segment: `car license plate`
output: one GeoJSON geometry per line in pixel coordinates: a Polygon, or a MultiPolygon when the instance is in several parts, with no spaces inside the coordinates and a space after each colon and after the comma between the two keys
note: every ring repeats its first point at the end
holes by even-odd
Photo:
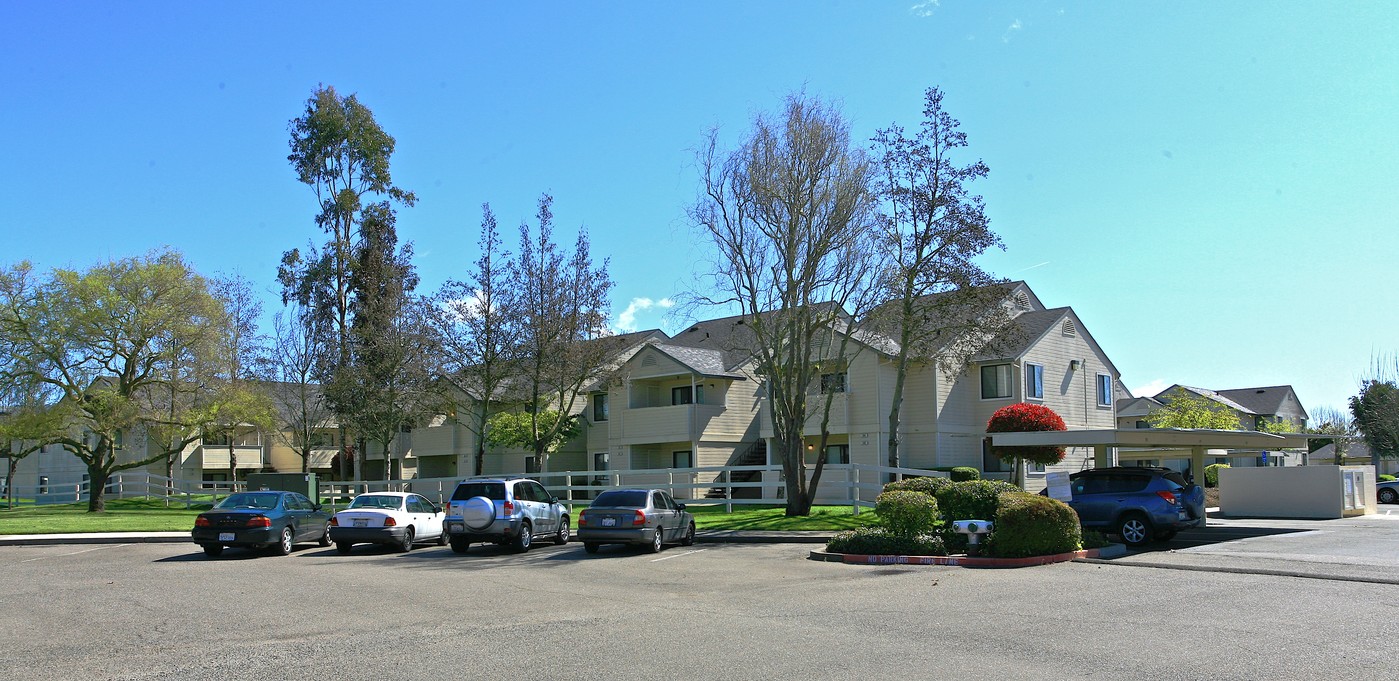
{"type": "Polygon", "coordinates": [[[460,523],[451,523],[450,526],[450,531],[459,533],[464,532],[464,525],[460,523]]]}
{"type": "Polygon", "coordinates": [[[603,518],[601,525],[604,527],[614,527],[616,524],[616,518],[603,518]]]}
{"type": "Polygon", "coordinates": [[[353,520],[353,527],[367,527],[367,519],[359,518],[353,520]]]}
{"type": "Polygon", "coordinates": [[[227,532],[225,533],[219,533],[218,540],[222,542],[230,542],[235,540],[235,533],[227,532]]]}

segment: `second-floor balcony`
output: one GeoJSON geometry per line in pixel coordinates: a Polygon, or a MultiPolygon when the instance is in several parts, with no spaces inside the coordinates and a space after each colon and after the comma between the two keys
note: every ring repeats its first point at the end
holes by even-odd
{"type": "Polygon", "coordinates": [[[725,412],[725,407],[719,405],[697,404],[673,405],[633,408],[614,411],[608,426],[610,439],[620,444],[633,444],[649,442],[683,442],[703,439],[705,431],[714,419],[725,412]]]}
{"type": "MultiPolygon", "coordinates": [[[[228,469],[230,465],[230,450],[227,445],[211,444],[204,444],[202,448],[202,468],[207,469],[228,469]]],[[[233,452],[239,469],[259,469],[266,465],[263,451],[260,446],[234,445],[233,452]]]]}

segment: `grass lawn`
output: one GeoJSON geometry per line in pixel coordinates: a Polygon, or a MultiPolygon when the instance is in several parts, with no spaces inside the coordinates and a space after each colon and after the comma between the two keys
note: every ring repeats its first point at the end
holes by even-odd
{"type": "MultiPolygon", "coordinates": [[[[163,501],[139,499],[108,499],[106,512],[99,514],[87,513],[86,503],[36,506],[28,505],[11,509],[0,508],[0,535],[98,532],[189,531],[200,508],[186,510],[181,504],[166,508],[163,501]]],[[[865,509],[856,517],[849,506],[816,506],[809,517],[786,517],[782,506],[735,506],[733,514],[725,513],[723,505],[691,504],[685,509],[693,513],[699,530],[800,530],[835,531],[877,524],[877,516],[871,509],[865,509]]]]}
{"type": "Polygon", "coordinates": [[[87,513],[87,503],[33,506],[29,505],[6,510],[0,502],[0,535],[19,534],[59,534],[63,533],[185,531],[191,530],[199,508],[186,510],[182,502],[167,508],[162,500],[131,499],[108,499],[105,513],[87,513]]]}

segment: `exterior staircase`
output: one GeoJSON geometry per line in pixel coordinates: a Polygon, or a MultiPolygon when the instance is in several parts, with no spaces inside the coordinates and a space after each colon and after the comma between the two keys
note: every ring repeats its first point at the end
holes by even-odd
{"type": "MultiPolygon", "coordinates": [[[[710,488],[705,495],[705,499],[727,499],[725,483],[746,483],[760,479],[762,471],[723,471],[713,480],[717,486],[710,488]]],[[[726,466],[755,466],[767,464],[767,452],[765,440],[759,440],[750,444],[745,448],[736,449],[735,453],[726,464],[726,466]]],[[[754,487],[732,488],[733,498],[759,498],[762,489],[754,487]]]]}

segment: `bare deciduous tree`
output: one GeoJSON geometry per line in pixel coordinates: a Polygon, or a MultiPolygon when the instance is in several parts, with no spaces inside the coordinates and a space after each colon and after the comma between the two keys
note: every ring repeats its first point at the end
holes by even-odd
{"type": "Polygon", "coordinates": [[[850,317],[839,305],[861,287],[851,282],[870,273],[858,264],[873,227],[873,196],[870,190],[871,166],[864,153],[851,145],[847,122],[832,105],[799,93],[788,96],[780,116],[756,115],[747,137],[731,152],[720,151],[717,131],[712,129],[697,155],[702,178],[702,193],[690,211],[691,220],[710,238],[718,252],[711,293],[694,295],[701,303],[737,307],[747,319],[756,371],[762,376],[775,447],[784,471],[788,515],[808,515],[816,488],[808,483],[804,458],[805,425],[812,412],[807,396],[831,358],[821,346],[850,317]]]}

